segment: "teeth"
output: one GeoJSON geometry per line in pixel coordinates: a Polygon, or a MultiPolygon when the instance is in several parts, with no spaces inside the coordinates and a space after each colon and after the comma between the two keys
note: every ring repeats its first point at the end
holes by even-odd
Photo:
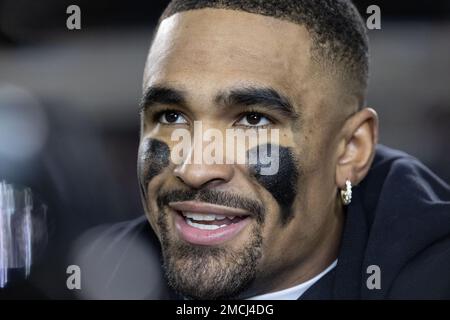
{"type": "Polygon", "coordinates": [[[188,219],[186,219],[187,224],[193,227],[203,230],[216,230],[223,227],[225,227],[228,225],[224,225],[226,224],[220,226],[216,225],[211,225],[195,223],[188,219]]]}
{"type": "Polygon", "coordinates": [[[188,212],[183,212],[183,215],[186,217],[196,221],[207,221],[222,220],[226,218],[227,217],[223,215],[209,214],[199,214],[188,212]]]}

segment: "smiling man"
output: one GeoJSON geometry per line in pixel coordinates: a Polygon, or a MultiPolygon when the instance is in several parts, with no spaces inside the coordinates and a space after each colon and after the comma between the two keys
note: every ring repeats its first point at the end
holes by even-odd
{"type": "Polygon", "coordinates": [[[350,1],[275,0],[259,1],[254,0],[190,1],[176,0],[171,2],[161,18],[150,48],[144,73],[138,172],[146,220],[130,224],[121,234],[148,233],[148,221],[160,242],[166,280],[179,298],[204,299],[244,298],[271,299],[397,298],[450,298],[450,194],[448,186],[415,159],[403,153],[377,145],[378,123],[376,111],[364,106],[368,75],[368,44],[363,21],[350,1]],[[202,153],[211,140],[202,134],[209,129],[224,134],[230,128],[259,138],[245,143],[244,158],[256,160],[243,163],[228,161],[230,140],[216,144],[213,153],[215,161],[193,161],[195,154],[202,153]],[[174,160],[174,150],[178,150],[180,141],[174,138],[180,130],[190,134],[188,148],[174,160]],[[270,162],[277,161],[277,170],[263,175],[261,149],[267,149],[270,162]],[[195,129],[200,122],[202,133],[195,129]]]}
{"type": "MultiPolygon", "coordinates": [[[[193,298],[249,297],[264,293],[280,291],[305,282],[335,265],[344,221],[343,208],[338,192],[349,179],[355,185],[366,175],[374,154],[377,132],[376,113],[369,109],[359,110],[363,101],[367,70],[367,50],[364,30],[353,7],[345,3],[337,3],[326,10],[336,10],[336,21],[328,21],[327,12],[302,2],[208,1],[199,2],[175,1],[165,11],[150,50],[145,70],[139,172],[148,219],[161,242],[166,272],[170,285],[183,295],[193,298]],[[169,153],[177,144],[172,138],[173,131],[181,128],[194,129],[194,121],[201,121],[204,130],[238,128],[256,131],[263,129],[279,131],[279,141],[269,141],[270,146],[279,146],[278,173],[262,176],[254,167],[222,162],[211,164],[193,163],[189,152],[180,163],[171,163],[169,153]],[[319,30],[331,23],[330,29],[319,30]]],[[[191,149],[202,149],[203,143],[194,143],[191,149]]],[[[249,153],[256,147],[249,145],[249,153]]]]}

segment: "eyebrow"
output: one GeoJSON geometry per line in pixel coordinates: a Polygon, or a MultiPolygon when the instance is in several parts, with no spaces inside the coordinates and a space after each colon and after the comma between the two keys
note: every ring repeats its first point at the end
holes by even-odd
{"type": "MultiPolygon", "coordinates": [[[[217,105],[228,108],[242,106],[248,107],[253,106],[263,107],[280,112],[286,116],[295,119],[300,117],[300,114],[296,112],[289,98],[270,87],[253,87],[249,87],[235,88],[221,92],[214,99],[217,105]]],[[[140,103],[140,110],[145,111],[150,107],[158,104],[175,105],[183,107],[187,106],[186,92],[169,86],[157,85],[147,88],[140,103]]]]}
{"type": "Polygon", "coordinates": [[[286,116],[293,118],[298,118],[300,115],[295,110],[289,98],[270,87],[245,87],[243,88],[237,88],[218,94],[215,100],[216,104],[226,107],[239,106],[246,106],[244,107],[256,106],[265,107],[282,113],[286,116]]]}
{"type": "Polygon", "coordinates": [[[150,107],[159,104],[173,105],[184,106],[187,104],[185,94],[183,91],[165,86],[156,85],[151,87],[147,88],[141,100],[140,105],[140,110],[144,111],[150,107]]]}

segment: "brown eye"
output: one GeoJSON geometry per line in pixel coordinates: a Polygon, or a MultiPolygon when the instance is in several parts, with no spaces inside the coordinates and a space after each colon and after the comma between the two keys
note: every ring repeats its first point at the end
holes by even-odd
{"type": "Polygon", "coordinates": [[[175,112],[167,112],[169,113],[165,113],[165,120],[170,123],[172,123],[176,122],[179,116],[179,114],[175,112]]]}
{"type": "Polygon", "coordinates": [[[186,119],[183,116],[180,112],[174,111],[166,111],[161,114],[159,118],[159,122],[165,124],[180,124],[187,123],[186,119]]]}
{"type": "Polygon", "coordinates": [[[256,112],[252,112],[244,115],[237,123],[239,125],[253,127],[257,127],[266,125],[271,123],[271,122],[268,118],[261,114],[256,112]]]}
{"type": "Polygon", "coordinates": [[[260,114],[252,113],[250,115],[249,113],[246,117],[247,122],[251,125],[257,125],[260,121],[262,117],[260,114]]]}

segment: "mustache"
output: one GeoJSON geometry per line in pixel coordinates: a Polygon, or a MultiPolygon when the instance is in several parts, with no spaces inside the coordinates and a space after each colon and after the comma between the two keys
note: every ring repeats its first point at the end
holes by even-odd
{"type": "Polygon", "coordinates": [[[175,190],[164,192],[157,196],[157,205],[161,208],[168,205],[170,202],[193,201],[199,201],[217,205],[227,206],[232,208],[243,209],[251,213],[255,217],[258,222],[263,223],[265,216],[265,208],[261,202],[257,200],[255,200],[232,193],[208,189],[201,189],[199,190],[175,190]]]}

